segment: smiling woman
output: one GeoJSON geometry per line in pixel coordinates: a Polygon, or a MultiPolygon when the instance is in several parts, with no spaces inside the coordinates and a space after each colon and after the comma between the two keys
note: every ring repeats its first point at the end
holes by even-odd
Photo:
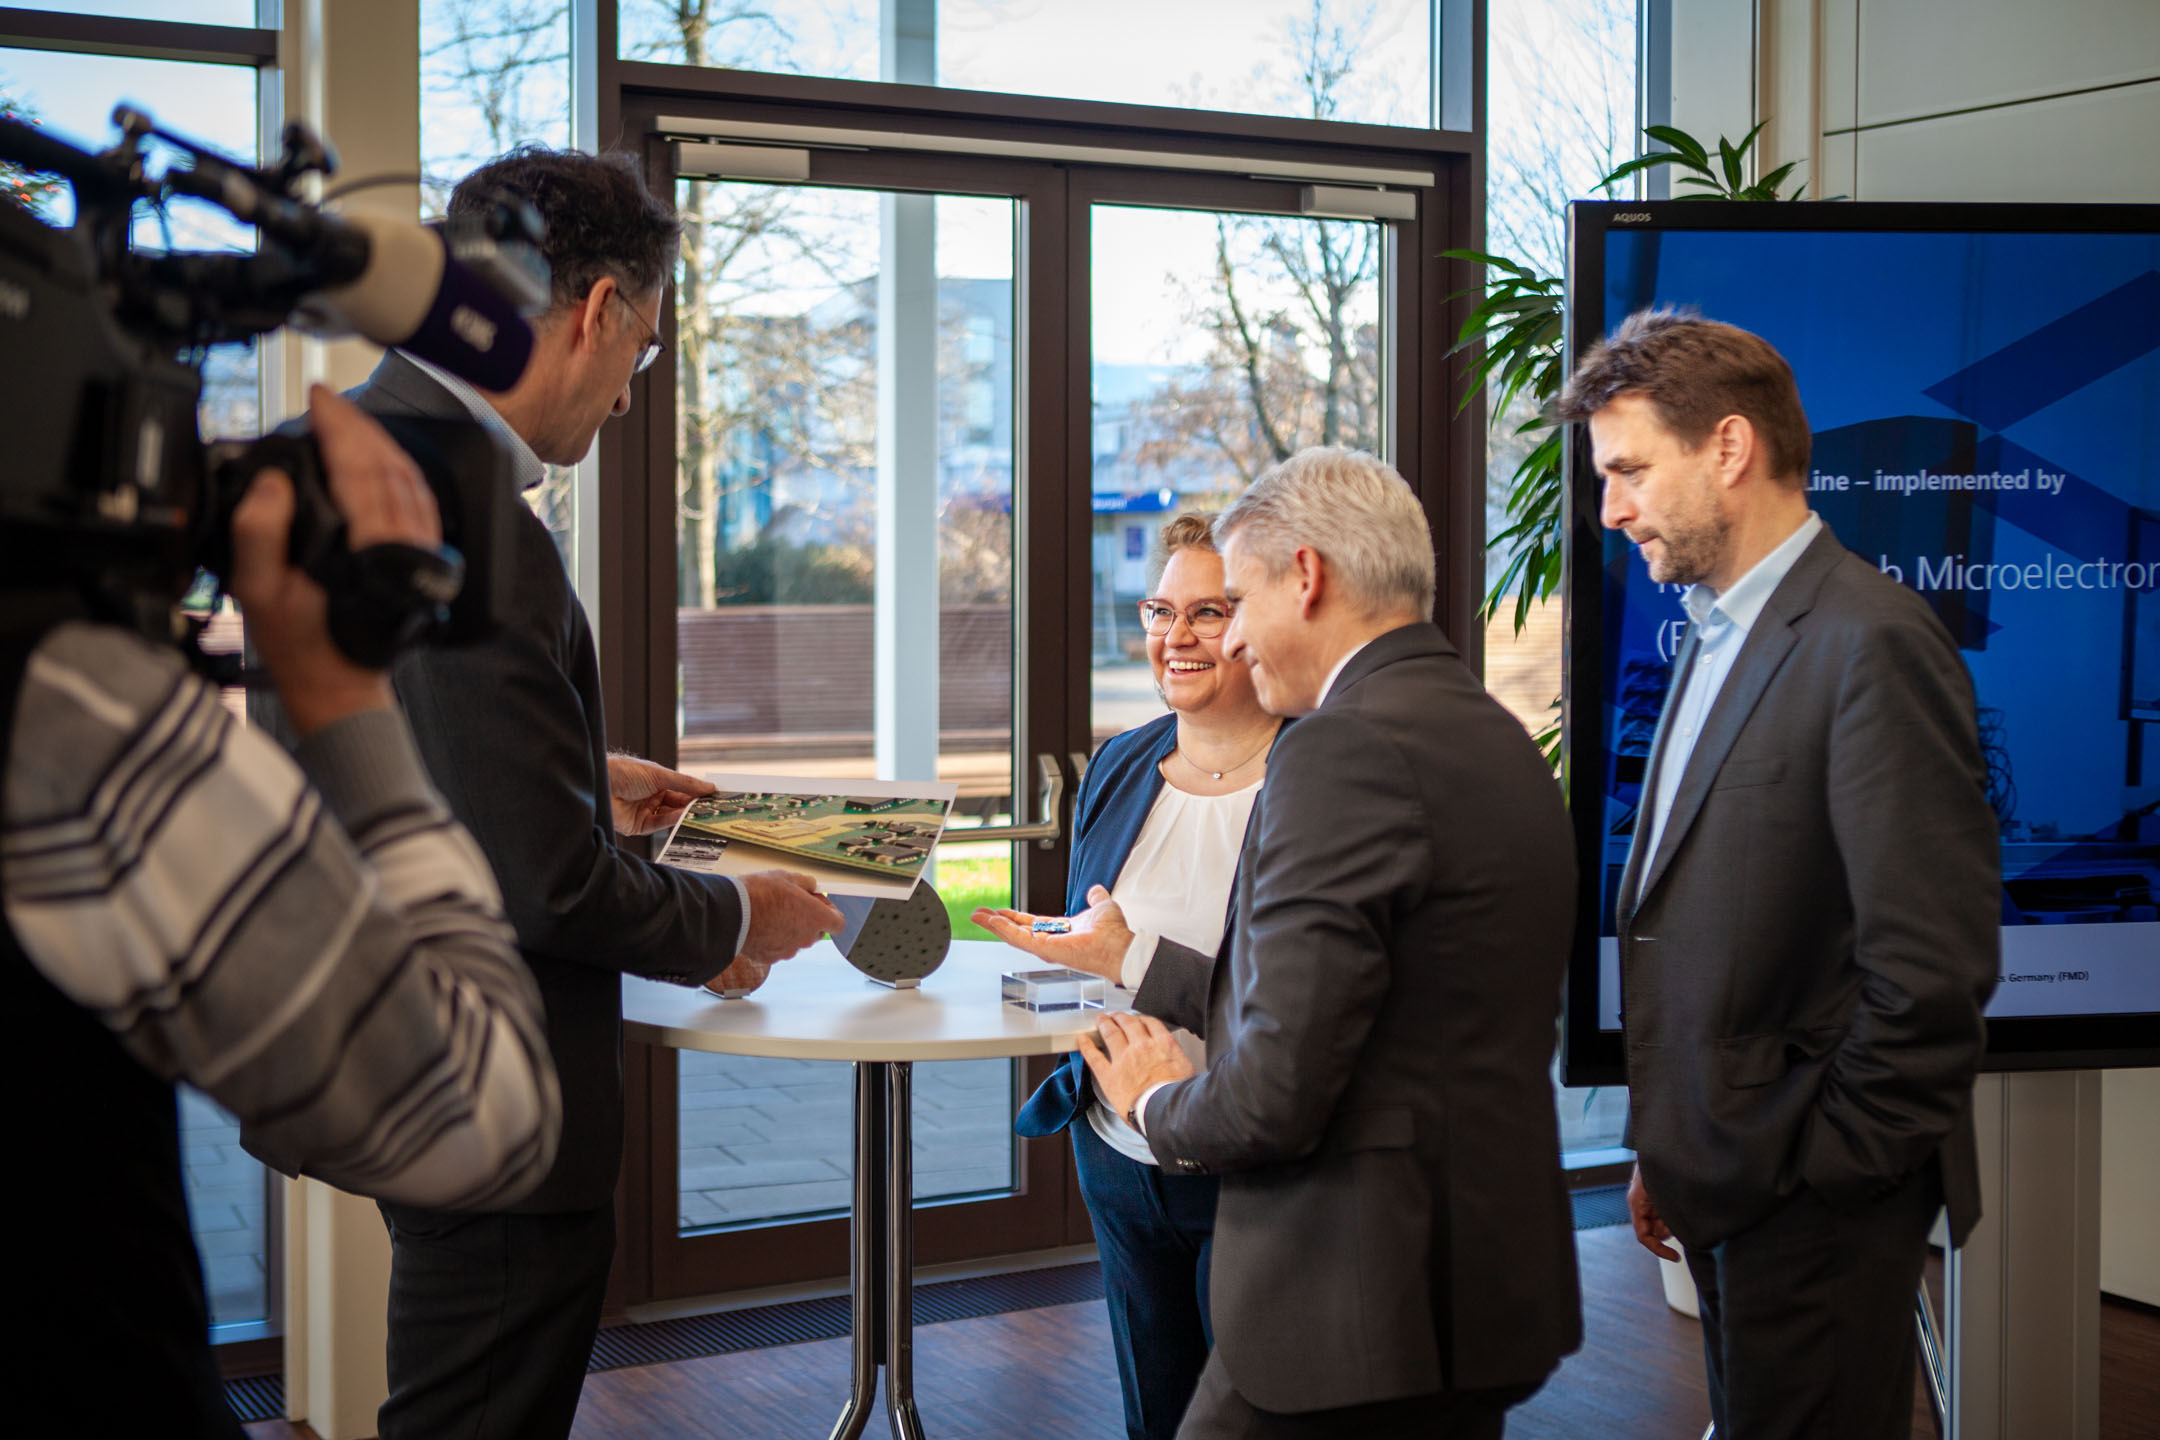
{"type": "Polygon", "coordinates": [[[1233,610],[1224,595],[1223,561],[1211,537],[1211,517],[1187,512],[1165,526],[1158,540],[1154,594],[1140,605],[1148,659],[1159,695],[1178,717],[1176,746],[1162,764],[1163,777],[1180,790],[1199,795],[1225,794],[1250,786],[1278,726],[1275,718],[1261,709],[1246,665],[1226,655],[1223,640],[1233,610]]]}

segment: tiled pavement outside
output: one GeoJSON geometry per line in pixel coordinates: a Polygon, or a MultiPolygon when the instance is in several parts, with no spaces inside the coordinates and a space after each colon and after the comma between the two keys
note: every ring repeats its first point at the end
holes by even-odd
{"type": "MultiPolygon", "coordinates": [[[[679,1056],[680,1225],[686,1230],[782,1216],[845,1211],[850,1199],[852,1067],[841,1063],[760,1059],[684,1051],[679,1056]]],[[[1011,1117],[1015,1108],[1010,1061],[918,1063],[914,1071],[916,1195],[923,1198],[1005,1189],[1011,1182],[1011,1117]]],[[[1625,1114],[1625,1089],[1605,1087],[1557,1092],[1563,1150],[1617,1146],[1625,1114]]]]}
{"type": "MultiPolygon", "coordinates": [[[[683,1051],[679,1055],[680,1224],[686,1230],[774,1217],[847,1210],[851,1194],[853,1067],[845,1063],[766,1059],[683,1051]]],[[[918,1063],[913,1069],[915,1194],[927,1198],[1009,1188],[1013,1169],[1014,1064],[1004,1060],[918,1063]]]]}
{"type": "Polygon", "coordinates": [[[267,1290],[264,1167],[240,1148],[238,1124],[208,1098],[183,1086],[179,1093],[179,1125],[190,1217],[204,1269],[213,1325],[260,1320],[267,1316],[267,1290]]]}

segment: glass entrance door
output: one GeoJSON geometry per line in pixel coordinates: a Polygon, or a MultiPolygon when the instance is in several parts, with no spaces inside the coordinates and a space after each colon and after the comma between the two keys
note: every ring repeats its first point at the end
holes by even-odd
{"type": "MultiPolygon", "coordinates": [[[[1013,904],[1016,844],[963,833],[1036,820],[1035,760],[1019,751],[1015,677],[1021,607],[1016,496],[1023,405],[1018,274],[1024,202],[1013,195],[681,178],[675,189],[686,231],[674,294],[674,738],[678,764],[689,771],[946,781],[958,789],[954,822],[926,878],[947,906],[956,938],[989,938],[966,918],[977,906],[1013,904]]],[[[662,1293],[786,1279],[842,1268],[822,1259],[852,1194],[851,1073],[848,1066],[682,1053],[653,1059],[672,1120],[672,1174],[654,1174],[655,1253],[675,1258],[662,1293]],[[795,1265],[771,1265],[775,1227],[786,1227],[795,1265]]],[[[1062,1183],[1031,1198],[1021,1145],[1010,1129],[1028,1067],[988,1060],[919,1065],[913,1081],[917,1204],[1038,1216],[1036,1243],[1054,1243],[1063,1223],[1062,1183]]]]}
{"type": "MultiPolygon", "coordinates": [[[[1010,199],[681,180],[676,199],[686,225],[677,304],[678,765],[694,770],[776,773],[832,780],[938,778],[958,785],[961,824],[1010,823],[1015,766],[1012,748],[1015,203],[1010,199]]],[[[845,1213],[849,1194],[851,1077],[844,1066],[687,1053],[679,1058],[679,1232],[845,1213]]],[[[918,1197],[1009,1193],[1015,1184],[1009,1063],[925,1064],[915,1078],[918,1197]]],[[[1010,904],[1010,845],[943,845],[929,877],[965,935],[975,906],[1010,904]]]]}
{"type": "Polygon", "coordinates": [[[1090,737],[1093,745],[1163,713],[1136,608],[1147,594],[1157,533],[1175,514],[1218,512],[1272,464],[1309,445],[1335,445],[1384,451],[1382,293],[1385,234],[1379,222],[1097,202],[1090,207],[1090,737]]]}

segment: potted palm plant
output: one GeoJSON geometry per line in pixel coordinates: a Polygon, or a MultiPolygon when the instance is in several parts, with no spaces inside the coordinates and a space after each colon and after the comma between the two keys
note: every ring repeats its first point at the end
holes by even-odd
{"type": "MultiPolygon", "coordinates": [[[[1501,556],[1502,566],[1479,611],[1480,622],[1489,622],[1512,595],[1514,630],[1520,634],[1535,606],[1560,588],[1565,517],[1563,428],[1551,413],[1564,379],[1563,333],[1564,278],[1509,258],[1472,250],[1449,250],[1444,256],[1487,267],[1483,283],[1457,294],[1479,297],[1460,330],[1451,354],[1483,348],[1471,368],[1457,414],[1490,386],[1490,424],[1533,442],[1510,478],[1505,528],[1488,539],[1487,548],[1501,556]],[[1532,410],[1527,419],[1511,419],[1519,399],[1532,410]]],[[[1644,136],[1668,148],[1632,158],[1609,171],[1594,188],[1610,198],[1621,183],[1657,167],[1678,170],[1675,198],[1738,201],[1801,200],[1805,182],[1784,193],[1798,162],[1783,165],[1751,183],[1746,177],[1747,162],[1767,119],[1736,143],[1721,137],[1713,151],[1686,132],[1670,126],[1646,126],[1644,136]]],[[[1565,777],[1557,697],[1550,722],[1535,737],[1556,771],[1565,777]]]]}

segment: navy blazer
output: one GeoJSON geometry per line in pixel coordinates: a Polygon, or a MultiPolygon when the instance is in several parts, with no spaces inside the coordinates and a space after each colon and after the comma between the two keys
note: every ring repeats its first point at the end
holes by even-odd
{"type": "MultiPolygon", "coordinates": [[[[1176,715],[1168,714],[1106,740],[1090,763],[1075,802],[1065,913],[1076,914],[1087,908],[1086,894],[1095,884],[1112,889],[1164,784],[1160,764],[1176,747],[1176,715]]],[[[1039,1087],[1017,1114],[1013,1129],[1022,1137],[1041,1138],[1059,1133],[1079,1117],[1089,1101],[1085,1060],[1075,1050],[1064,1065],[1039,1087]]]]}

